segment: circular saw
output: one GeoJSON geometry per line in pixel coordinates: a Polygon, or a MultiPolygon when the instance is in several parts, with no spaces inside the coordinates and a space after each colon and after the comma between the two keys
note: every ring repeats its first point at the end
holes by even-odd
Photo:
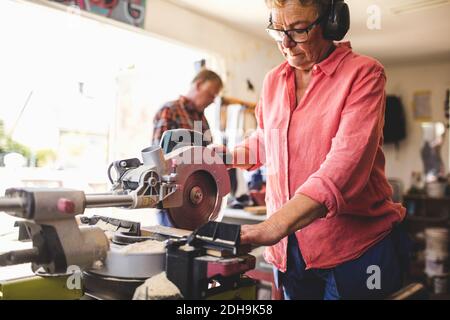
{"type": "Polygon", "coordinates": [[[154,146],[142,150],[143,164],[138,158],[115,161],[109,168],[116,168],[116,181],[112,180],[114,193],[118,195],[126,195],[131,198],[129,208],[157,208],[166,210],[174,227],[181,229],[193,230],[208,222],[217,218],[221,207],[222,199],[231,189],[227,168],[223,161],[223,156],[206,147],[202,134],[191,130],[178,129],[166,131],[162,138],[160,146],[154,146]]]}
{"type": "Polygon", "coordinates": [[[217,195],[217,188],[216,183],[212,176],[205,171],[197,171],[190,175],[185,182],[183,186],[183,205],[180,207],[167,209],[174,227],[182,229],[193,230],[206,223],[210,220],[214,220],[217,216],[218,210],[215,208],[220,208],[221,200],[217,195]]]}

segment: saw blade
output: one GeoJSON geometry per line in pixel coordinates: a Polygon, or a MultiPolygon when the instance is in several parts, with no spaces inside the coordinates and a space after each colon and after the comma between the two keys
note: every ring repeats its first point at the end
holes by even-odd
{"type": "Polygon", "coordinates": [[[215,180],[207,172],[201,171],[197,171],[188,177],[183,187],[183,206],[176,208],[170,208],[168,211],[175,228],[194,230],[215,217],[211,217],[216,207],[220,206],[221,199],[217,199],[217,186],[215,180]]]}

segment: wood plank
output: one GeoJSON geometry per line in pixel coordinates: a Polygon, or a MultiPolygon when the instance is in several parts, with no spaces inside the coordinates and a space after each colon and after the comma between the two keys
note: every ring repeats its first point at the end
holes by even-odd
{"type": "Polygon", "coordinates": [[[253,206],[251,207],[245,207],[244,209],[245,211],[255,215],[265,215],[267,211],[267,210],[266,206],[253,206]]]}

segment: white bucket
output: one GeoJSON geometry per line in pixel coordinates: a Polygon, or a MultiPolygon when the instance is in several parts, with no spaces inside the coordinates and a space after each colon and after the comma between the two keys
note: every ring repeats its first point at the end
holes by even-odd
{"type": "Polygon", "coordinates": [[[448,255],[449,234],[448,229],[444,228],[428,228],[425,230],[426,248],[426,252],[437,256],[444,255],[448,255]]]}
{"type": "Polygon", "coordinates": [[[425,272],[428,276],[432,277],[437,276],[442,276],[446,275],[449,271],[449,264],[448,249],[449,237],[448,230],[444,228],[430,228],[425,230],[426,245],[425,256],[425,272]]]}
{"type": "Polygon", "coordinates": [[[435,277],[433,280],[433,288],[434,294],[446,294],[448,291],[448,276],[444,276],[440,277],[435,277]]]}
{"type": "Polygon", "coordinates": [[[445,197],[445,193],[447,184],[446,183],[436,182],[431,182],[426,184],[426,191],[429,197],[434,198],[441,198],[445,197]]]}
{"type": "Polygon", "coordinates": [[[449,273],[449,269],[448,256],[437,257],[435,256],[426,256],[425,265],[425,272],[429,277],[442,276],[447,275],[445,274],[449,273]]]}

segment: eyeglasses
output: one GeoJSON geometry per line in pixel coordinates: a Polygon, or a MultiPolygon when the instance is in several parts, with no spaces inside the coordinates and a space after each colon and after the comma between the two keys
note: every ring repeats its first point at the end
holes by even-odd
{"type": "Polygon", "coordinates": [[[317,19],[307,27],[303,29],[291,29],[287,30],[277,29],[273,28],[272,16],[270,17],[268,26],[266,30],[273,39],[278,42],[282,42],[284,37],[287,36],[292,42],[299,43],[304,43],[308,41],[309,33],[312,29],[321,23],[323,15],[318,17],[320,18],[317,19]]]}

